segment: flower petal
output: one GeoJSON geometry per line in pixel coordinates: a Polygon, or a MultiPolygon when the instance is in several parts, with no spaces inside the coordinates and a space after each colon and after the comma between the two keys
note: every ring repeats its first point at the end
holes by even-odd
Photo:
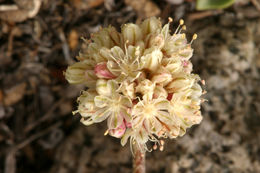
{"type": "Polygon", "coordinates": [[[95,106],[96,106],[100,108],[102,108],[108,105],[109,99],[105,96],[97,96],[94,98],[95,106]]]}
{"type": "Polygon", "coordinates": [[[125,24],[122,28],[122,32],[123,38],[125,42],[128,41],[128,44],[131,45],[135,45],[138,41],[142,39],[142,32],[139,26],[134,24],[128,23],[130,24],[125,24]]]}
{"type": "Polygon", "coordinates": [[[124,146],[127,142],[128,138],[132,135],[133,131],[132,129],[127,129],[123,136],[122,135],[121,141],[121,145],[124,146]]]}
{"type": "Polygon", "coordinates": [[[123,122],[123,116],[118,112],[112,112],[111,110],[112,114],[108,119],[107,121],[108,129],[114,129],[119,127],[123,122]]]}
{"type": "Polygon", "coordinates": [[[92,121],[96,123],[104,121],[106,119],[111,115],[111,113],[106,107],[104,108],[98,109],[93,115],[92,119],[94,120],[92,121]]]}

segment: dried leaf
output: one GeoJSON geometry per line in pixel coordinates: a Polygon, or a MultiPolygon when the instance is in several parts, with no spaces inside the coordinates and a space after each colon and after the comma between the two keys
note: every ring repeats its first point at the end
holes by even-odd
{"type": "Polygon", "coordinates": [[[40,8],[42,0],[26,0],[28,1],[20,0],[15,0],[16,4],[17,5],[4,5],[0,6],[0,19],[10,22],[21,22],[27,19],[28,18],[33,18],[38,12],[40,8]]]}
{"type": "Polygon", "coordinates": [[[75,7],[79,9],[85,9],[94,8],[100,5],[105,1],[103,0],[70,0],[75,7]]]}
{"type": "Polygon", "coordinates": [[[125,0],[125,3],[130,6],[136,11],[137,11],[139,18],[141,18],[141,19],[150,17],[154,16],[158,16],[161,12],[161,11],[157,5],[151,1],[149,0],[125,0]]]}
{"type": "Polygon", "coordinates": [[[26,83],[22,83],[20,84],[19,84],[6,91],[5,92],[4,103],[7,107],[8,106],[12,105],[16,103],[22,99],[25,93],[26,87],[26,83]]]}

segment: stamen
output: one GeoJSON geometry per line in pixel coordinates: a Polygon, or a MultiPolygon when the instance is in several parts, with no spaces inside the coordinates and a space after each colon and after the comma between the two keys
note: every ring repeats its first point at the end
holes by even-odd
{"type": "Polygon", "coordinates": [[[144,107],[145,107],[144,103],[141,101],[140,97],[136,97],[142,105],[144,107]]]}
{"type": "Polygon", "coordinates": [[[182,25],[184,24],[184,20],[182,19],[180,19],[179,24],[182,25]]]}
{"type": "Polygon", "coordinates": [[[185,32],[186,29],[186,25],[183,25],[181,29],[179,30],[178,34],[180,34],[183,29],[185,32]]]}
{"type": "Polygon", "coordinates": [[[190,43],[188,44],[192,44],[194,40],[198,39],[197,38],[197,34],[194,34],[190,43]]]}
{"type": "Polygon", "coordinates": [[[180,19],[179,24],[174,34],[175,36],[178,32],[179,34],[179,31],[180,27],[184,24],[184,20],[182,19],[180,19]]]}
{"type": "Polygon", "coordinates": [[[109,132],[109,130],[107,129],[104,134],[105,137],[109,132]]]}

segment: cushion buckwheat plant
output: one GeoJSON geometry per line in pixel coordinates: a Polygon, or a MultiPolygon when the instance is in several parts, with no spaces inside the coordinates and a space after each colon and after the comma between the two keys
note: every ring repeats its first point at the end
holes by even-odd
{"type": "Polygon", "coordinates": [[[139,25],[130,23],[126,24],[121,27],[121,34],[113,27],[104,28],[92,35],[89,41],[85,40],[84,47],[77,58],[79,62],[69,66],[65,73],[66,79],[73,84],[85,84],[87,88],[78,99],[79,106],[76,112],[80,113],[82,117],[81,122],[86,125],[107,121],[107,131],[105,133],[117,138],[121,138],[121,144],[125,145],[129,139],[131,148],[134,143],[143,150],[149,150],[146,145],[148,141],[153,141],[155,150],[159,145],[161,150],[163,149],[163,143],[162,138],[174,138],[184,135],[187,128],[200,123],[202,119],[200,109],[202,89],[198,83],[200,79],[198,75],[192,73],[192,66],[190,59],[194,53],[190,43],[198,36],[194,34],[192,40],[188,42],[185,35],[182,31],[186,29],[183,19],[174,33],[170,32],[169,26],[172,20],[170,17],[169,23],[163,26],[158,18],[152,17],[144,21],[139,25]]]}

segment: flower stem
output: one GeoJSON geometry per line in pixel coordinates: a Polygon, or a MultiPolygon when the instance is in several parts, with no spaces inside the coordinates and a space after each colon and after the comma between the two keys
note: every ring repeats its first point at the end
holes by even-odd
{"type": "Polygon", "coordinates": [[[144,148],[144,146],[140,146],[136,143],[134,144],[133,145],[133,154],[134,152],[133,161],[133,173],[145,173],[145,152],[146,152],[144,148]]]}

